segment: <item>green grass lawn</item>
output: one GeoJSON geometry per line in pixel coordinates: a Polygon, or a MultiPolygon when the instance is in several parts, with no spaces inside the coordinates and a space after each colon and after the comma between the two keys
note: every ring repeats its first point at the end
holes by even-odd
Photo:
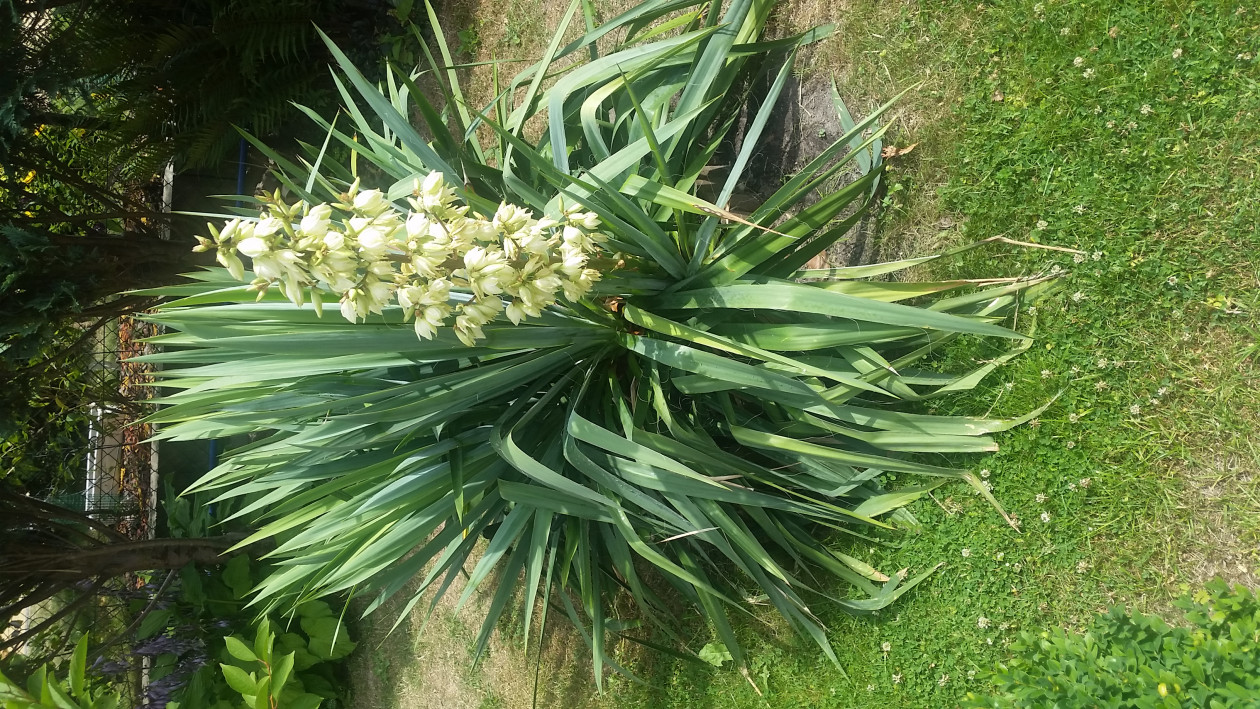
{"type": "MultiPolygon", "coordinates": [[[[925,253],[994,236],[1075,250],[1079,253],[994,244],[918,275],[976,277],[1061,272],[1059,291],[1020,316],[1038,337],[1031,350],[997,371],[980,391],[947,405],[969,413],[1021,414],[1061,395],[1040,418],[1001,437],[999,453],[960,461],[982,471],[998,500],[1021,521],[1017,532],[965,485],[945,486],[912,507],[924,530],[858,548],[856,554],[888,572],[906,567],[914,574],[944,563],[932,578],[879,615],[857,619],[818,603],[845,672],[771,620],[742,624],[752,664],[747,678],[728,666],[718,669],[636,652],[623,656],[648,687],[617,678],[601,698],[582,688],[553,704],[623,707],[943,707],[986,687],[985,672],[1003,659],[1017,630],[1083,626],[1092,614],[1116,603],[1173,615],[1168,600],[1216,575],[1255,586],[1260,565],[1260,452],[1255,431],[1260,412],[1260,181],[1260,9],[1237,2],[899,2],[855,0],[846,4],[785,5],[779,23],[837,22],[838,35],[816,51],[809,70],[836,74],[851,105],[866,108],[917,82],[923,82],[899,107],[889,143],[916,149],[891,161],[878,242],[884,258],[925,253]]],[[[480,52],[530,42],[501,18],[480,25],[480,52]]],[[[498,690],[478,674],[482,706],[528,706],[530,697],[498,690]]],[[[712,640],[705,628],[692,624],[693,651],[712,640]]],[[[960,347],[946,357],[992,356],[960,347]]],[[[405,691],[424,693],[424,680],[412,678],[405,691]]],[[[426,706],[399,694],[393,706],[426,706]]]]}

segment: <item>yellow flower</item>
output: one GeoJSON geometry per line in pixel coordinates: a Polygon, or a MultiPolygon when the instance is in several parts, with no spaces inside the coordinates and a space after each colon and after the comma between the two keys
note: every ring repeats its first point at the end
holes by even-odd
{"type": "Polygon", "coordinates": [[[27,175],[20,181],[24,184],[28,184],[35,178],[36,173],[33,169],[27,173],[27,175]]]}

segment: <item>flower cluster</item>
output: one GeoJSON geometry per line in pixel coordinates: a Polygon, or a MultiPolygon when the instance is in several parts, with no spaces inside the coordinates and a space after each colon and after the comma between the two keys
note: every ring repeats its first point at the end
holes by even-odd
{"type": "Polygon", "coordinates": [[[250,258],[254,278],[251,285],[261,295],[277,284],[288,299],[300,307],[308,297],[321,313],[324,292],[339,295],[342,316],[354,323],[396,301],[413,320],[418,337],[430,339],[453,318],[454,334],[469,347],[485,336],[481,328],[503,312],[515,325],[528,317],[537,317],[561,295],[572,302],[582,298],[600,278],[600,272],[588,266],[606,238],[595,214],[571,208],[559,219],[537,219],[523,208],[503,203],[491,219],[482,218],[456,202],[455,193],[438,171],[417,180],[405,215],[379,190],[360,190],[357,180],[336,204],[283,203],[278,193],[264,199],[267,208],[258,220],[233,219],[220,231],[210,225],[211,238],[198,237],[197,251],[215,250],[219,262],[238,280],[246,280],[242,256],[250,258]]]}

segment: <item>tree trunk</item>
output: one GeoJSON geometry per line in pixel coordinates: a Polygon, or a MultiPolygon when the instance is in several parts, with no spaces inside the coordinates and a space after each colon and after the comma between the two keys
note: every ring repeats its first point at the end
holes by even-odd
{"type": "Polygon", "coordinates": [[[113,542],[85,548],[61,549],[44,547],[26,540],[7,540],[0,548],[0,578],[15,578],[35,575],[44,580],[70,584],[86,579],[119,576],[131,572],[177,569],[191,563],[210,565],[219,563],[222,552],[241,539],[236,534],[217,537],[193,539],[161,539],[113,542]]]}

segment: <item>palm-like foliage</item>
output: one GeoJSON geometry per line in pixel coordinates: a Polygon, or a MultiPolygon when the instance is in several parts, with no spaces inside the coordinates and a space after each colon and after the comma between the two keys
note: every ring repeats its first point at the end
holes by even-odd
{"type": "MultiPolygon", "coordinates": [[[[206,476],[197,487],[254,499],[245,510],[263,524],[251,541],[273,537],[279,571],[259,586],[259,600],[274,605],[337,592],[377,593],[373,608],[419,574],[421,591],[446,592],[460,568],[471,565],[464,598],[491,578],[499,579],[477,647],[480,652],[508,603],[523,601],[527,634],[536,608],[561,607],[586,632],[599,676],[613,595],[626,592],[644,617],[673,632],[659,579],[709,620],[738,661],[741,657],[727,614],[745,611],[745,598],[761,596],[835,659],[808,601],[825,597],[857,612],[882,608],[919,580],[886,576],[822,540],[835,533],[860,534],[911,519],[899,508],[943,480],[963,479],[984,491],[972,474],[905,454],[993,451],[992,435],[1020,421],[907,414],[901,405],[967,389],[1027,344],[1026,338],[998,324],[1038,280],[904,284],[869,280],[933,258],[823,271],[799,270],[865,214],[880,173],[877,114],[857,124],[746,218],[725,209],[801,46],[826,35],[827,27],[777,42],[759,39],[770,1],[736,0],[727,7],[651,0],[562,46],[576,1],[543,58],[514,78],[484,111],[466,106],[441,43],[431,69],[445,79],[446,118],[405,75],[390,74],[383,89],[371,85],[340,55],[352,128],[311,117],[393,181],[392,199],[410,194],[414,177],[435,170],[464,179],[463,199],[487,215],[504,199],[552,215],[574,201],[599,214],[626,266],[602,280],[599,293],[519,326],[495,321],[477,347],[465,347],[445,328],[433,341],[418,341],[396,308],[363,326],[325,319],[269,294],[260,301],[220,270],[197,274],[197,283],[163,290],[176,299],[153,318],[179,332],[166,335],[164,386],[176,389],[155,419],[174,440],[267,431],[206,476]],[[774,78],[715,203],[695,197],[695,184],[726,140],[745,97],[739,88],[757,71],[774,78]],[[923,359],[963,335],[1007,338],[1012,353],[955,376],[922,369],[923,359]],[[855,163],[862,176],[804,208],[802,200],[855,163]],[[888,492],[879,481],[885,471],[923,476],[927,484],[888,492]],[[833,576],[855,589],[856,598],[833,598],[833,576]],[[525,139],[533,118],[546,122],[540,139],[525,139]],[[626,38],[602,55],[595,49],[618,34],[626,38]],[[428,139],[408,122],[414,111],[428,139]]],[[[296,163],[274,154],[288,189],[312,202],[333,200],[355,178],[345,166],[323,162],[327,144],[296,163]]]]}

